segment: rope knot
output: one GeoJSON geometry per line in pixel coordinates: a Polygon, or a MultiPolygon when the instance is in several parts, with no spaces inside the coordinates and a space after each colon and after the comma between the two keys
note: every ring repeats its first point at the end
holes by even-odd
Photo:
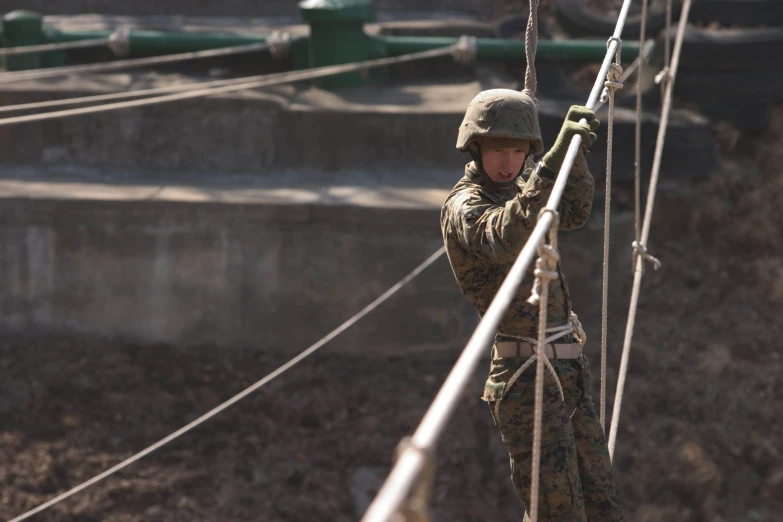
{"type": "Polygon", "coordinates": [[[573,333],[577,338],[581,346],[585,345],[587,341],[587,337],[582,325],[576,313],[572,311],[570,315],[570,321],[573,326],[573,333]]]}
{"type": "Polygon", "coordinates": [[[456,62],[463,64],[469,64],[476,61],[478,50],[477,39],[473,36],[462,35],[454,46],[453,53],[453,57],[456,62]]]}
{"type": "Polygon", "coordinates": [[[668,66],[666,66],[656,75],[654,80],[656,84],[661,85],[662,88],[666,86],[674,78],[668,66]]]}
{"type": "Polygon", "coordinates": [[[551,246],[546,244],[541,244],[538,249],[538,253],[539,257],[536,262],[536,267],[534,271],[535,280],[531,295],[527,302],[532,305],[537,305],[540,303],[542,284],[548,284],[550,281],[558,279],[559,275],[557,269],[557,265],[560,259],[559,253],[551,246]]]}
{"type": "Polygon", "coordinates": [[[640,256],[646,261],[653,263],[654,269],[657,271],[663,264],[656,258],[648,253],[646,246],[640,242],[634,241],[632,245],[634,252],[634,264],[637,256],[640,256]]]}
{"type": "Polygon", "coordinates": [[[623,68],[619,63],[612,63],[607,73],[607,79],[604,83],[604,89],[601,95],[601,101],[605,103],[608,101],[610,95],[613,95],[624,86],[622,82],[623,68]]]}

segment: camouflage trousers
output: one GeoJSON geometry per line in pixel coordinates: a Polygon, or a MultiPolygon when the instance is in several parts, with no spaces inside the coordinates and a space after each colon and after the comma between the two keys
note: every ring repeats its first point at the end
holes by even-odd
{"type": "MultiPolygon", "coordinates": [[[[565,397],[564,402],[550,372],[545,370],[538,517],[538,522],[618,522],[624,520],[613,475],[606,440],[590,394],[591,375],[587,359],[583,354],[580,359],[551,361],[559,377],[565,397]]],[[[510,455],[511,479],[523,503],[529,502],[533,435],[535,392],[535,364],[524,372],[510,388],[506,390],[506,382],[526,360],[521,358],[493,358],[489,378],[486,383],[483,399],[487,402],[510,455]]]]}

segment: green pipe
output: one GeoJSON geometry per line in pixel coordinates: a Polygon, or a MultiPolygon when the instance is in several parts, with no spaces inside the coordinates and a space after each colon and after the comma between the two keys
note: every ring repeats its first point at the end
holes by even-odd
{"type": "MultiPolygon", "coordinates": [[[[606,41],[594,39],[586,40],[538,40],[536,58],[545,60],[601,62],[606,54],[606,41]]],[[[373,36],[385,48],[388,56],[395,56],[419,52],[455,44],[459,39],[448,37],[373,36]]],[[[525,60],[525,45],[524,41],[487,38],[477,38],[477,60],[525,60]]],[[[639,55],[639,42],[623,42],[621,55],[623,61],[632,61],[639,55]]]]}
{"type": "MultiPolygon", "coordinates": [[[[130,54],[171,54],[213,49],[255,43],[262,43],[266,41],[266,35],[254,35],[216,34],[154,31],[146,30],[129,30],[129,48],[130,54]]],[[[47,42],[54,43],[62,43],[88,39],[105,39],[111,35],[113,31],[101,30],[65,30],[53,31],[46,31],[47,42]]]]}

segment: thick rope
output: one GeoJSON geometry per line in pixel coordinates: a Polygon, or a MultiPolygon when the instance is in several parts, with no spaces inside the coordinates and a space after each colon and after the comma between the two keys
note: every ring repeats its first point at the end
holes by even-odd
{"type": "Polygon", "coordinates": [[[161,87],[103,94],[61,99],[4,106],[0,106],[0,113],[34,110],[84,104],[130,98],[135,98],[165,93],[178,92],[215,87],[226,85],[234,85],[267,77],[267,74],[248,77],[171,85],[161,87]]]}
{"type": "MultiPolygon", "coordinates": [[[[536,263],[534,292],[528,302],[539,303],[539,318],[536,368],[534,424],[531,475],[531,494],[529,514],[531,522],[537,522],[539,496],[541,447],[543,416],[543,400],[544,368],[549,361],[545,351],[546,339],[549,285],[550,281],[558,279],[557,264],[560,258],[557,247],[557,231],[559,223],[558,212],[544,207],[539,215],[539,221],[542,214],[548,212],[553,215],[552,223],[549,232],[549,244],[542,242],[539,246],[538,251],[539,257],[536,263]]],[[[559,383],[559,378],[555,375],[555,380],[559,383]]]]}
{"type": "Polygon", "coordinates": [[[340,334],[355,324],[391,297],[442,256],[445,252],[445,247],[441,247],[416,268],[359,312],[317,342],[283,365],[257,382],[236,395],[170,435],[95,477],[73,488],[41,505],[14,518],[8,522],[20,522],[60,502],[121,470],[188,432],[212,418],[268,383],[311,355],[340,334]]]}
{"type": "MultiPolygon", "coordinates": [[[[637,247],[644,248],[649,237],[655,198],[667,128],[672,104],[672,95],[686,26],[691,5],[691,0],[684,0],[672,55],[671,69],[672,73],[671,80],[667,84],[663,103],[654,156],[649,190],[640,240],[637,247]]],[[[608,444],[610,457],[613,458],[622,403],[625,383],[627,376],[630,352],[643,273],[644,256],[638,255],[635,262],[634,279],[625,337],[611,424],[608,444]]]]}
{"type": "Polygon", "coordinates": [[[535,66],[535,61],[538,38],[538,0],[529,0],[529,12],[528,21],[526,29],[525,42],[526,62],[525,83],[523,92],[535,100],[537,88],[537,76],[535,66]]]}
{"type": "Polygon", "coordinates": [[[21,81],[69,75],[78,73],[82,74],[147,67],[172,63],[259,51],[270,49],[270,43],[264,42],[257,42],[249,44],[199,51],[152,57],[117,60],[107,62],[59,67],[38,70],[13,72],[0,74],[0,84],[21,81]]]}
{"type": "Polygon", "coordinates": [[[623,87],[621,80],[623,73],[620,63],[621,59],[621,42],[618,38],[618,43],[615,61],[609,70],[602,100],[608,100],[607,135],[607,152],[605,186],[604,233],[603,253],[602,296],[601,355],[600,384],[600,424],[605,434],[606,428],[605,420],[606,414],[607,349],[608,324],[609,257],[610,247],[611,209],[612,179],[613,144],[614,107],[616,91],[623,87]]]}
{"type": "Polygon", "coordinates": [[[349,64],[330,66],[301,71],[272,74],[238,79],[233,83],[218,87],[195,90],[157,97],[74,109],[0,119],[0,126],[47,120],[152,105],[251,89],[320,78],[344,73],[364,70],[437,57],[453,54],[454,46],[448,46],[427,51],[399,56],[349,64]]]}
{"type": "Polygon", "coordinates": [[[28,54],[44,52],[68,50],[81,48],[102,47],[109,45],[109,38],[103,38],[101,39],[88,39],[64,43],[56,43],[24,46],[0,48],[0,56],[7,56],[28,54]]]}

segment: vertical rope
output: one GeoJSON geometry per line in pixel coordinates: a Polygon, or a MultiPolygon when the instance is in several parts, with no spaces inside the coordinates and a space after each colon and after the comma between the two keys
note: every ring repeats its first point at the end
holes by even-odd
{"type": "MultiPolygon", "coordinates": [[[[541,445],[542,431],[544,369],[546,358],[546,335],[549,280],[542,276],[541,270],[546,262],[543,258],[547,245],[542,244],[539,248],[540,256],[536,272],[541,281],[540,306],[536,368],[535,391],[534,430],[531,471],[531,491],[530,512],[531,522],[537,522],[539,495],[541,445]]],[[[535,67],[535,60],[538,36],[538,0],[529,0],[529,13],[525,39],[526,64],[525,81],[523,92],[536,101],[537,79],[535,67]]],[[[549,247],[556,253],[557,213],[555,217],[550,234],[551,238],[549,247]]]]}
{"type": "MultiPolygon", "coordinates": [[[[622,88],[622,68],[620,64],[622,43],[618,38],[618,43],[615,58],[607,74],[607,78],[601,100],[608,101],[607,149],[605,189],[604,230],[602,288],[602,317],[601,340],[601,368],[600,391],[600,425],[605,433],[607,363],[608,309],[609,266],[611,214],[612,174],[613,148],[613,131],[615,94],[617,90],[622,88]]],[[[615,38],[609,38],[608,44],[615,38]]]]}
{"type": "Polygon", "coordinates": [[[619,374],[608,443],[610,457],[613,458],[625,385],[627,374],[633,333],[643,272],[641,267],[645,261],[654,259],[646,253],[646,243],[649,237],[654,201],[660,169],[668,122],[672,101],[672,94],[690,8],[692,0],[684,0],[672,56],[672,72],[671,79],[666,86],[651,174],[650,182],[640,243],[636,247],[640,254],[635,256],[635,263],[634,280],[619,374]]]}
{"type": "MultiPolygon", "coordinates": [[[[538,218],[545,212],[551,212],[554,217],[549,232],[549,244],[542,243],[538,248],[539,256],[534,273],[539,284],[539,312],[538,341],[536,349],[535,403],[534,416],[534,426],[531,471],[531,496],[529,513],[531,522],[537,522],[539,498],[540,470],[543,409],[544,366],[549,363],[546,353],[547,336],[546,338],[548,303],[548,294],[550,281],[558,278],[557,265],[559,257],[557,250],[557,231],[559,224],[559,218],[556,211],[544,208],[538,218]]],[[[535,296],[530,298],[535,301],[535,296]]]]}
{"type": "Polygon", "coordinates": [[[666,0],[665,17],[665,33],[666,37],[664,39],[664,66],[661,72],[656,77],[656,81],[660,86],[660,94],[662,103],[665,96],[666,86],[671,79],[670,67],[671,63],[670,41],[670,37],[672,10],[672,0],[666,0]]]}
{"type": "Polygon", "coordinates": [[[547,314],[549,282],[544,280],[541,289],[541,295],[538,336],[539,344],[537,348],[538,354],[536,362],[535,393],[534,428],[531,474],[531,488],[530,515],[531,522],[537,522],[537,518],[539,499],[540,467],[542,430],[544,369],[546,356],[545,332],[547,321],[547,314]]]}
{"type": "Polygon", "coordinates": [[[635,210],[634,214],[635,222],[635,242],[640,243],[641,225],[641,131],[642,109],[642,84],[645,62],[643,55],[645,51],[644,46],[646,35],[646,27],[648,12],[648,0],[642,0],[642,11],[641,16],[640,39],[636,93],[636,110],[635,133],[635,160],[634,164],[635,210]]]}
{"type": "Polygon", "coordinates": [[[670,67],[671,61],[670,42],[669,35],[671,27],[672,9],[672,0],[667,0],[666,5],[666,23],[665,25],[666,37],[664,40],[664,64],[667,69],[670,67]]]}
{"type": "Polygon", "coordinates": [[[537,18],[538,10],[538,0],[529,0],[530,8],[525,38],[526,63],[525,82],[523,92],[531,97],[535,99],[537,87],[537,77],[535,67],[535,60],[538,37],[538,22],[537,18]]]}
{"type": "Polygon", "coordinates": [[[604,230],[603,255],[602,300],[601,344],[600,393],[600,425],[605,434],[606,398],[607,350],[608,316],[609,257],[610,239],[611,197],[612,179],[611,181],[612,164],[613,122],[614,94],[610,93],[608,103],[607,144],[607,159],[605,189],[604,230]]]}

